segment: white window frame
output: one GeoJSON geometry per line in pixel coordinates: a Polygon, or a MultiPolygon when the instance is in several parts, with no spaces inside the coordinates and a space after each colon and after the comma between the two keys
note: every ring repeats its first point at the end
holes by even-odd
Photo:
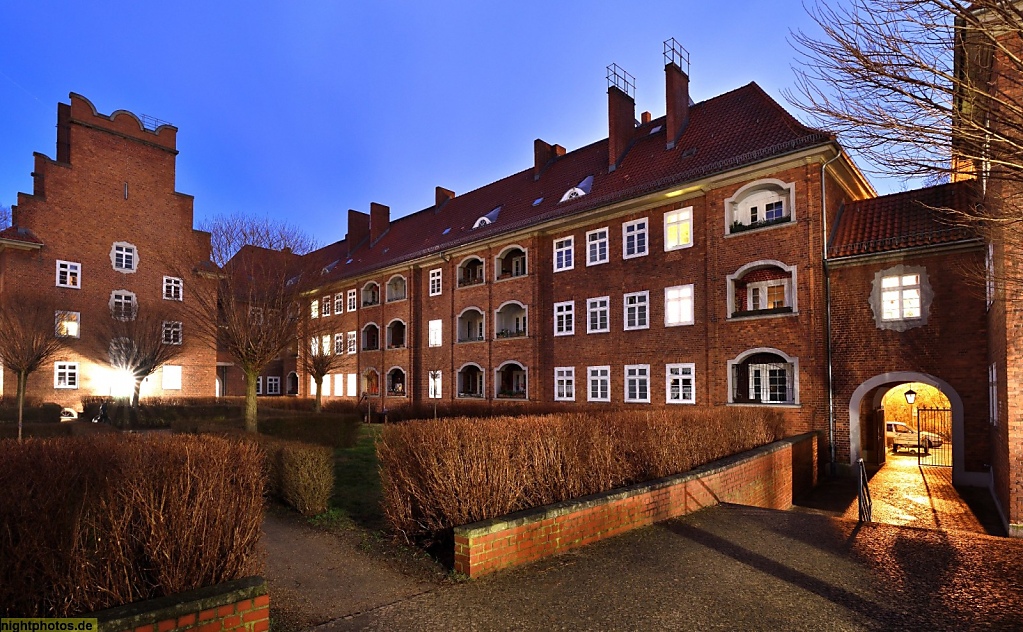
{"type": "Polygon", "coordinates": [[[443,268],[437,268],[429,271],[429,296],[438,296],[442,294],[442,276],[443,268]]]}
{"type": "Polygon", "coordinates": [[[182,344],[183,340],[183,323],[180,321],[163,321],[162,326],[162,342],[166,345],[173,345],[177,346],[182,344]]]}
{"type": "Polygon", "coordinates": [[[649,291],[644,290],[639,292],[626,293],[623,297],[623,323],[625,331],[649,329],[650,323],[650,312],[649,291]],[[635,307],[636,311],[636,324],[630,326],[629,321],[629,313],[630,307],[635,307]],[[639,316],[642,311],[644,323],[639,325],[639,316]],[[630,306],[629,301],[633,298],[637,299],[634,305],[630,306]]]}
{"type": "Polygon", "coordinates": [[[182,390],[182,367],[179,365],[164,365],[161,370],[161,386],[162,390],[182,390]]]}
{"type": "Polygon", "coordinates": [[[882,314],[881,319],[886,322],[911,321],[917,321],[923,318],[923,291],[922,274],[918,272],[903,272],[903,273],[881,276],[881,306],[882,314]],[[907,302],[912,303],[915,291],[916,311],[915,315],[906,315],[907,310],[907,302]],[[898,309],[897,314],[893,315],[889,312],[887,303],[893,300],[893,294],[898,309]],[[907,282],[908,279],[916,279],[912,282],[907,282]]]}
{"type": "Polygon", "coordinates": [[[649,237],[649,222],[647,217],[622,223],[622,249],[623,259],[629,259],[647,256],[650,250],[649,237]],[[630,237],[634,242],[633,254],[629,254],[629,243],[630,237]],[[642,250],[639,248],[640,236],[642,236],[642,250]],[[642,228],[638,227],[642,224],[642,228]]]}
{"type": "Polygon", "coordinates": [[[665,384],[666,388],[665,395],[667,404],[696,404],[695,391],[695,363],[670,363],[665,365],[665,384]],[[688,379],[690,383],[690,397],[685,399],[684,392],[684,382],[688,379]],[[678,382],[678,398],[672,398],[673,383],[676,379],[678,382]],[[673,375],[672,371],[678,371],[678,375],[673,375]]]}
{"type": "Polygon", "coordinates": [[[281,391],[281,376],[267,376],[266,387],[266,395],[280,395],[281,391]]]}
{"type": "Polygon", "coordinates": [[[554,401],[575,401],[575,367],[555,367],[554,372],[554,401]]]}
{"type": "Polygon", "coordinates": [[[326,317],[332,315],[332,298],[329,294],[325,296],[320,299],[320,313],[322,317],[326,317]]]}
{"type": "Polygon", "coordinates": [[[693,325],[695,321],[695,292],[693,284],[665,287],[664,294],[664,327],[672,327],[693,325]],[[671,320],[673,309],[672,304],[679,303],[679,312],[680,320],[676,321],[671,320]],[[688,304],[688,313],[685,309],[688,304]]]}
{"type": "Polygon", "coordinates": [[[603,365],[601,366],[587,366],[587,401],[592,402],[611,402],[611,370],[609,365],[603,365]],[[604,396],[600,396],[600,384],[603,383],[606,393],[604,396]],[[598,385],[597,396],[594,396],[594,385],[598,385]]]}
{"type": "Polygon", "coordinates": [[[763,229],[796,224],[795,201],[795,182],[788,183],[775,179],[762,179],[747,184],[737,190],[735,194],[724,201],[725,221],[725,235],[739,235],[763,229]],[[787,217],[788,221],[732,232],[732,226],[736,221],[747,226],[753,225],[750,209],[755,202],[758,209],[756,223],[766,222],[766,205],[776,202],[782,202],[782,217],[787,217]]]}
{"type": "Polygon", "coordinates": [[[624,391],[624,401],[627,403],[651,403],[650,365],[646,364],[624,365],[625,386],[624,391]],[[630,388],[635,382],[636,392],[635,397],[630,396],[630,388]],[[642,396],[642,386],[645,386],[645,397],[642,396]],[[630,375],[630,372],[635,372],[635,375],[630,375]]]}
{"type": "Polygon", "coordinates": [[[569,336],[574,335],[574,301],[554,302],[554,336],[569,336]]]}
{"type": "Polygon", "coordinates": [[[324,356],[328,356],[332,354],[331,337],[328,333],[327,335],[321,335],[321,340],[320,347],[324,356]]]}
{"type": "Polygon", "coordinates": [[[127,242],[114,242],[110,252],[110,258],[113,269],[123,273],[136,273],[139,262],[138,250],[136,246],[127,242]]]}
{"type": "Polygon", "coordinates": [[[991,363],[988,368],[988,385],[989,407],[989,421],[992,426],[998,426],[999,418],[998,382],[997,377],[997,363],[991,363]]]}
{"type": "Polygon", "coordinates": [[[428,372],[428,399],[442,399],[442,371],[438,370],[432,370],[428,372]]]}
{"type": "Polygon", "coordinates": [[[608,263],[610,259],[609,240],[609,227],[605,227],[586,232],[586,256],[587,266],[593,266],[608,263]],[[591,245],[596,245],[597,257],[592,257],[591,245]],[[600,245],[603,244],[603,258],[599,258],[600,245]],[[591,239],[591,235],[596,236],[591,239]]]}
{"type": "Polygon", "coordinates": [[[55,335],[59,338],[68,338],[79,339],[81,336],[81,313],[76,311],[62,310],[55,311],[55,335]],[[62,325],[66,322],[75,323],[74,334],[69,333],[61,334],[62,325]]]}
{"type": "Polygon", "coordinates": [[[345,354],[346,350],[345,341],[345,333],[334,333],[334,355],[341,355],[345,354]]]}
{"type": "Polygon", "coordinates": [[[553,239],[554,268],[554,272],[566,271],[574,269],[574,236],[570,236],[553,239]]]}
{"type": "Polygon", "coordinates": [[[133,320],[138,304],[136,294],[127,290],[115,290],[111,292],[108,307],[113,318],[124,321],[133,320]],[[124,303],[125,296],[130,304],[131,314],[131,318],[126,317],[123,312],[118,312],[115,308],[124,303]]]}
{"type": "MultiPolygon", "coordinates": [[[[602,297],[587,298],[587,334],[600,333],[610,333],[610,296],[604,296],[602,297]],[[604,314],[605,328],[593,328],[592,325],[594,313],[600,313],[604,314]],[[604,301],[604,305],[601,308],[599,302],[604,301]]],[[[599,323],[599,315],[598,317],[598,325],[599,323]]]]}
{"type": "Polygon", "coordinates": [[[439,319],[436,319],[428,321],[428,347],[441,347],[443,344],[442,340],[443,336],[443,320],[439,319]]]}
{"type": "MultiPolygon", "coordinates": [[[[737,405],[776,405],[800,406],[799,358],[787,354],[775,348],[760,347],[746,350],[733,359],[727,360],[727,403],[737,405]],[[752,355],[767,353],[783,358],[783,362],[770,364],[788,365],[789,371],[787,377],[788,387],[792,395],[791,400],[778,402],[762,400],[750,402],[735,402],[733,394],[737,386],[734,382],[734,367],[752,355]]],[[[753,381],[752,370],[747,377],[748,383],[743,387],[751,391],[753,387],[753,381]]],[[[751,365],[751,369],[756,366],[765,367],[769,364],[751,365]]]]}
{"type": "Polygon", "coordinates": [[[335,294],[333,301],[334,303],[334,315],[340,315],[344,314],[345,310],[344,311],[345,304],[343,291],[335,294]]]}
{"type": "Polygon", "coordinates": [[[773,279],[769,280],[749,283],[746,286],[746,307],[747,311],[758,311],[779,308],[767,306],[766,301],[771,287],[783,287],[783,303],[781,308],[791,307],[790,284],[788,279],[773,279]],[[764,302],[764,307],[756,307],[754,303],[754,290],[756,290],[758,295],[764,302]]]}
{"type": "Polygon", "coordinates": [[[734,273],[726,276],[727,292],[726,300],[727,308],[726,319],[765,318],[774,318],[788,316],[790,312],[771,314],[750,315],[745,313],[751,303],[750,287],[762,287],[758,283],[774,283],[781,282],[785,284],[785,306],[791,309],[792,314],[798,313],[798,292],[794,290],[798,285],[797,281],[798,269],[796,265],[787,265],[780,261],[774,260],[758,260],[743,265],[734,273]],[[788,274],[788,278],[762,282],[748,283],[746,302],[742,310],[736,302],[736,283],[741,282],[749,273],[765,268],[776,268],[788,274]]]}
{"type": "Polygon", "coordinates": [[[669,211],[664,214],[664,251],[666,252],[693,247],[694,237],[693,206],[683,208],[669,211]],[[680,242],[676,244],[672,245],[669,236],[672,227],[677,227],[676,237],[680,233],[683,226],[687,227],[689,237],[688,242],[684,243],[680,242]]]}
{"type": "Polygon", "coordinates": [[[54,367],[54,389],[64,389],[77,390],[79,387],[79,362],[55,362],[54,367]],[[63,385],[61,382],[63,376],[63,385]]]}
{"type": "Polygon", "coordinates": [[[358,296],[358,289],[348,289],[347,292],[347,312],[353,312],[357,310],[358,296]]]}
{"type": "Polygon", "coordinates": [[[256,395],[260,396],[263,395],[263,376],[257,376],[256,387],[256,395]]]}
{"type": "Polygon", "coordinates": [[[163,276],[163,300],[179,301],[183,301],[183,280],[177,277],[163,276]]]}
{"type": "Polygon", "coordinates": [[[357,353],[358,347],[358,331],[348,331],[346,334],[346,339],[347,353],[351,355],[357,353]]]}
{"type": "Polygon", "coordinates": [[[56,260],[56,286],[60,287],[76,289],[81,289],[81,263],[61,260],[56,260]],[[62,272],[65,279],[62,283],[62,272]]]}
{"type": "Polygon", "coordinates": [[[310,318],[315,319],[319,318],[320,314],[319,303],[319,299],[313,299],[310,303],[310,318]]]}
{"type": "Polygon", "coordinates": [[[346,375],[346,395],[349,397],[358,397],[358,374],[350,373],[346,375]]]}

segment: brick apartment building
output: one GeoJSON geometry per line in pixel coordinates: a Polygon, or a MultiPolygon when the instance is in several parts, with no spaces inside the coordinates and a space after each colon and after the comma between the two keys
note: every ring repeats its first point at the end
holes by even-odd
{"type": "MultiPolygon", "coordinates": [[[[921,381],[941,389],[951,402],[954,477],[957,483],[990,486],[1010,526],[1023,524],[1017,406],[1005,382],[1016,360],[1006,323],[1017,316],[992,296],[965,291],[967,268],[986,265],[989,246],[967,230],[950,227],[940,208],[974,204],[972,181],[879,197],[832,135],[802,125],[754,83],[701,102],[691,102],[680,50],[670,47],[665,60],[665,116],[636,115],[633,84],[616,66],[608,76],[608,137],[574,151],[537,139],[529,168],[461,195],[437,186],[435,205],[393,221],[385,205],[372,204],[368,213],[349,210],[347,237],[305,256],[322,274],[304,309],[320,333],[298,344],[297,351],[343,355],[340,367],[325,380],[323,394],[386,409],[435,402],[501,408],[556,405],[577,407],[770,406],[783,411],[789,432],[816,430],[824,435],[824,459],[843,465],[885,458],[881,397],[895,385],[921,381]]],[[[38,287],[51,287],[82,315],[82,330],[107,311],[112,291],[131,290],[141,300],[161,301],[165,273],[147,253],[179,240],[204,239],[191,228],[191,199],[173,192],[174,128],[147,129],[127,112],[100,117],[83,98],[73,95],[71,106],[61,106],[57,161],[37,155],[35,194],[18,198],[14,227],[0,234],[0,288],[23,276],[38,287]],[[137,248],[138,272],[130,275],[110,266],[118,243],[137,248]],[[78,263],[82,289],[62,288],[58,260],[78,263]],[[50,209],[75,209],[73,219],[50,209]]],[[[182,395],[241,394],[244,384],[227,359],[197,345],[182,359],[182,395]]],[[[291,353],[263,372],[257,387],[262,395],[312,395],[311,380],[291,353]]],[[[32,394],[66,403],[68,391],[58,388],[62,363],[79,362],[78,394],[105,394],[106,383],[87,376],[85,355],[73,353],[33,379],[32,394]]]]}
{"type": "MultiPolygon", "coordinates": [[[[215,355],[181,307],[195,289],[177,274],[169,258],[175,253],[194,251],[209,253],[209,235],[193,230],[192,197],[175,191],[176,127],[153,124],[125,111],[101,115],[85,97],[71,93],[70,104],[58,104],[56,160],[35,153],[33,194],[19,193],[12,226],[0,233],[0,300],[7,301],[22,292],[41,293],[53,299],[58,308],[55,315],[56,332],[70,343],[53,363],[29,376],[28,396],[79,409],[83,396],[131,393],[132,379],[110,364],[109,340],[102,339],[113,314],[161,313],[164,342],[182,346],[182,354],[150,376],[142,385],[141,395],[208,396],[215,395],[215,355]]],[[[16,379],[3,380],[0,366],[0,392],[5,398],[16,395],[16,379]]]]}

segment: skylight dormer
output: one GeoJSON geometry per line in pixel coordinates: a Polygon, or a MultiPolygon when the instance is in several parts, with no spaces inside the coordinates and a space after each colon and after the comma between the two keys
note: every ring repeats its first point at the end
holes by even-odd
{"type": "Polygon", "coordinates": [[[591,175],[584,179],[575,187],[568,190],[561,199],[559,203],[579,198],[589,193],[591,189],[593,181],[593,176],[591,175]]]}
{"type": "Polygon", "coordinates": [[[495,223],[502,208],[503,207],[499,206],[477,220],[473,226],[473,229],[475,229],[495,223]]]}

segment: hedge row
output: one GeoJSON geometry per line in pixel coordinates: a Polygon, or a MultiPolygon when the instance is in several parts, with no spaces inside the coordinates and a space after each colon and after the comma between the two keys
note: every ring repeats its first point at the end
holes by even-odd
{"type": "Polygon", "coordinates": [[[712,410],[580,413],[540,416],[442,419],[385,426],[377,446],[382,478],[385,514],[392,526],[408,534],[438,533],[452,527],[687,471],[703,464],[774,441],[782,435],[782,417],[776,410],[723,408],[712,410]]]}
{"type": "Polygon", "coordinates": [[[333,450],[327,447],[292,441],[261,435],[251,435],[243,438],[255,441],[265,453],[265,469],[267,476],[267,493],[307,516],[312,516],[325,512],[334,489],[334,463],[333,450]]]}
{"type": "MultiPolygon", "coordinates": [[[[45,403],[26,398],[23,410],[23,423],[57,423],[61,421],[61,416],[62,407],[55,403],[45,403]]],[[[15,398],[0,398],[0,423],[16,423],[18,418],[17,402],[15,398]]]]}
{"type": "Polygon", "coordinates": [[[5,616],[38,617],[67,617],[220,583],[260,572],[257,550],[262,516],[264,477],[256,445],[213,437],[102,435],[89,437],[0,442],[0,612],[5,616]]]}

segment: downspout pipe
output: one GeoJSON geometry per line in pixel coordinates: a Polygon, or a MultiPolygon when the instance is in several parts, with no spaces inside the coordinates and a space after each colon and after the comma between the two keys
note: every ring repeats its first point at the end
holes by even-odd
{"type": "Polygon", "coordinates": [[[825,171],[829,164],[839,159],[842,154],[840,149],[834,157],[822,163],[820,175],[821,197],[822,238],[821,247],[822,266],[824,278],[826,311],[826,358],[828,402],[829,451],[830,457],[829,470],[832,477],[837,476],[837,453],[835,440],[836,430],[834,399],[833,371],[832,321],[831,286],[828,259],[828,232],[825,171]]]}

